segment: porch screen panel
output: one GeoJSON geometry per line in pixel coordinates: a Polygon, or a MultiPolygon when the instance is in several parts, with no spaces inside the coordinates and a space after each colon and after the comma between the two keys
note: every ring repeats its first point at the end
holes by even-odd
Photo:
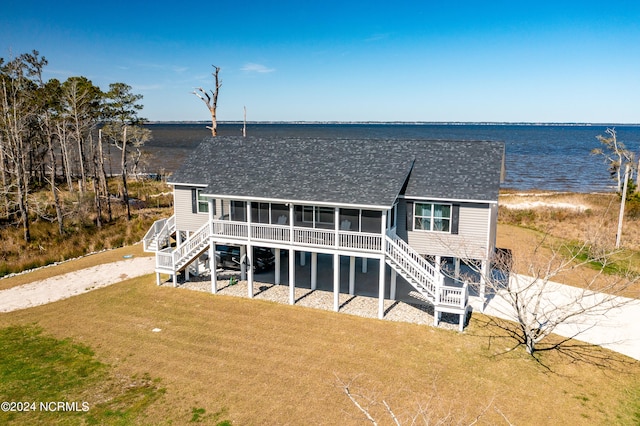
{"type": "Polygon", "coordinates": [[[353,231],[358,232],[360,229],[360,211],[357,209],[340,209],[340,214],[339,219],[340,225],[340,230],[345,231],[353,231]]]}
{"type": "Polygon", "coordinates": [[[381,230],[381,222],[382,212],[380,211],[362,210],[361,219],[361,232],[374,233],[380,234],[381,230]]]}
{"type": "Polygon", "coordinates": [[[271,204],[271,224],[288,225],[289,223],[289,207],[284,204],[271,204]]]}
{"type": "Polygon", "coordinates": [[[335,209],[328,207],[316,207],[315,212],[315,228],[333,229],[335,222],[335,209]]]}
{"type": "Polygon", "coordinates": [[[246,202],[242,201],[237,201],[233,200],[235,201],[231,201],[231,221],[239,221],[246,222],[246,202]]]}
{"type": "Polygon", "coordinates": [[[269,203],[261,203],[253,202],[251,206],[252,206],[251,211],[252,209],[252,215],[251,219],[253,223],[260,223],[269,224],[269,203]]]}
{"type": "Polygon", "coordinates": [[[294,216],[295,214],[294,222],[294,226],[310,227],[314,226],[313,225],[313,210],[311,206],[307,206],[295,205],[294,208],[294,216]],[[304,219],[308,219],[311,218],[311,221],[304,219]],[[308,208],[311,207],[311,209],[308,208]]]}

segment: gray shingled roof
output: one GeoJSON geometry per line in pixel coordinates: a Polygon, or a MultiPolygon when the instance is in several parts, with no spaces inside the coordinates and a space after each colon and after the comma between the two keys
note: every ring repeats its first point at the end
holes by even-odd
{"type": "Polygon", "coordinates": [[[359,205],[391,206],[409,177],[405,195],[446,199],[497,200],[503,144],[493,142],[459,142],[449,141],[305,139],[217,137],[203,141],[168,181],[175,184],[208,184],[205,193],[228,196],[359,205]]]}

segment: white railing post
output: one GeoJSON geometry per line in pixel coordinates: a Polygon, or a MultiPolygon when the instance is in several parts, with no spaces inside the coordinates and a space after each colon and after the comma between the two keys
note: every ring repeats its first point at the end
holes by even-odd
{"type": "Polygon", "coordinates": [[[251,214],[251,201],[247,201],[246,205],[247,233],[247,240],[251,242],[251,233],[252,235],[251,228],[252,221],[251,214]]]}
{"type": "Polygon", "coordinates": [[[340,246],[340,237],[339,230],[340,232],[339,215],[339,208],[335,206],[334,211],[334,245],[336,249],[340,246]]]}
{"type": "Polygon", "coordinates": [[[290,233],[289,238],[289,242],[292,246],[293,245],[294,241],[294,207],[293,203],[289,203],[289,231],[290,233]]]}

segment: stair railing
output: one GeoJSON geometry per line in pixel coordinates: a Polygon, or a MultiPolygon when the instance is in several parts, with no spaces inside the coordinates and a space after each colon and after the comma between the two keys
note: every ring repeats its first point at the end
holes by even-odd
{"type": "MultiPolygon", "coordinates": [[[[405,243],[404,246],[398,243],[399,239],[395,240],[391,236],[387,236],[385,247],[387,256],[405,273],[419,286],[418,290],[426,291],[435,300],[437,296],[437,290],[441,282],[441,277],[436,274],[436,270],[425,260],[419,263],[414,255],[415,251],[405,243]],[[423,264],[426,263],[428,267],[423,264]]],[[[418,254],[417,258],[421,258],[418,254]]]]}
{"type": "Polygon", "coordinates": [[[174,267],[177,271],[182,266],[190,261],[197,254],[201,251],[204,245],[208,245],[211,232],[209,223],[205,223],[182,244],[175,249],[172,254],[174,267]]]}

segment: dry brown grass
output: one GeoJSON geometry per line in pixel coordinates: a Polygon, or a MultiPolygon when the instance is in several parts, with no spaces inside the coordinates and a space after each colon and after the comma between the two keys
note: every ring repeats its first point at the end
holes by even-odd
{"type": "Polygon", "coordinates": [[[506,351],[514,342],[507,338],[489,338],[492,333],[477,315],[464,334],[417,325],[374,320],[310,309],[155,286],[151,275],[41,307],[0,315],[0,326],[36,323],[58,338],[69,337],[94,349],[98,359],[112,366],[114,373],[128,377],[149,375],[159,380],[166,393],[149,411],[144,424],[187,424],[194,408],[205,408],[207,413],[224,412],[223,418],[238,424],[368,424],[340,389],[336,377],[351,384],[351,391],[377,402],[370,411],[385,424],[391,423],[380,404],[384,398],[404,422],[429,400],[436,415],[450,414],[468,424],[490,404],[479,424],[504,424],[498,408],[513,424],[607,424],[628,422],[639,409],[637,399],[640,394],[640,364],[611,352],[596,348],[592,350],[611,363],[605,370],[588,363],[575,363],[556,353],[542,354],[547,369],[520,350],[506,351]]]}
{"type": "MultiPolygon", "coordinates": [[[[162,194],[169,188],[165,183],[154,181],[130,182],[130,196],[142,201],[132,205],[132,221],[125,220],[125,206],[115,198],[112,203],[113,221],[106,222],[107,216],[105,208],[102,227],[98,228],[91,194],[82,195],[75,193],[61,192],[65,215],[64,235],[59,235],[57,221],[50,222],[56,217],[50,192],[44,190],[35,192],[30,195],[29,201],[33,215],[30,227],[32,242],[24,242],[22,229],[11,223],[0,222],[0,277],[5,275],[30,269],[84,255],[91,252],[131,245],[141,240],[151,224],[160,217],[169,217],[172,213],[170,207],[172,200],[171,195],[162,194]]],[[[113,193],[117,192],[117,181],[112,181],[113,193]]]]}
{"type": "MultiPolygon", "coordinates": [[[[501,223],[516,225],[533,229],[567,240],[595,242],[604,246],[613,247],[615,243],[620,203],[618,195],[611,193],[603,193],[587,194],[581,193],[547,192],[534,193],[528,192],[502,192],[499,200],[500,206],[499,219],[501,223]],[[508,206],[522,205],[527,203],[539,203],[538,207],[514,209],[508,206]],[[564,207],[552,207],[560,204],[564,207]],[[574,206],[574,209],[564,206],[574,206]]],[[[622,246],[627,249],[640,252],[640,219],[625,217],[622,238],[622,246]]]]}
{"type": "MultiPolygon", "coordinates": [[[[522,265],[537,261],[532,260],[534,250],[538,250],[537,260],[542,262],[551,255],[551,249],[564,245],[578,245],[584,242],[605,251],[614,252],[615,236],[617,225],[619,203],[616,194],[539,193],[511,193],[501,194],[500,203],[497,246],[511,249],[515,258],[520,260],[521,269],[517,272],[528,273],[522,265]],[[525,205],[532,204],[529,208],[508,208],[509,205],[525,205]],[[582,209],[575,209],[566,206],[574,206],[582,209]],[[560,205],[564,207],[553,207],[560,205]]],[[[614,259],[621,269],[627,268],[635,274],[640,274],[640,219],[625,218],[622,242],[622,250],[616,253],[614,259]]],[[[596,269],[584,266],[558,275],[553,280],[579,287],[585,287],[597,273],[596,269]]],[[[620,294],[630,297],[640,298],[640,283],[635,282],[620,294]]],[[[608,284],[620,278],[612,275],[605,275],[596,284],[595,288],[606,288],[608,284]]]]}

